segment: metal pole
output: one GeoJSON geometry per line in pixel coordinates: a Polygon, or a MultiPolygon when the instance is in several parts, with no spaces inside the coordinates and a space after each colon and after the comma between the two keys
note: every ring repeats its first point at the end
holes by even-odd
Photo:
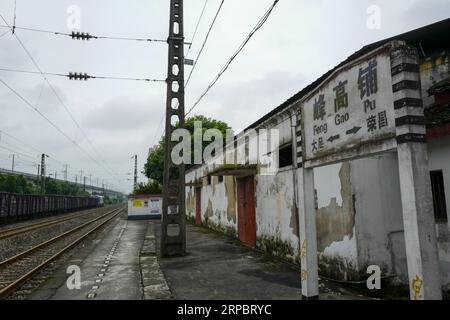
{"type": "Polygon", "coordinates": [[[136,189],[137,185],[137,156],[136,154],[134,158],[135,158],[134,174],[134,186],[136,189]]]}
{"type": "Polygon", "coordinates": [[[45,194],[45,177],[46,173],[44,172],[46,171],[45,164],[45,159],[46,155],[44,154],[42,154],[41,161],[41,193],[44,194],[45,194]]]}
{"type": "Polygon", "coordinates": [[[14,172],[15,160],[15,156],[13,153],[12,158],[12,170],[10,171],[14,172]]]}
{"type": "Polygon", "coordinates": [[[176,129],[174,126],[177,121],[180,128],[185,128],[184,81],[184,34],[183,11],[183,0],[170,0],[170,19],[168,43],[168,67],[167,90],[165,134],[165,151],[163,193],[163,206],[161,244],[161,254],[163,257],[185,255],[186,249],[185,212],[185,165],[176,165],[172,162],[171,153],[174,145],[171,141],[172,133],[176,129]]]}

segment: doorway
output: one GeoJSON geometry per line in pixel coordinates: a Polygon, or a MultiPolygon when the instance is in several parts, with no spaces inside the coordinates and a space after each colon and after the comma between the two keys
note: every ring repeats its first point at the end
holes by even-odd
{"type": "Polygon", "coordinates": [[[238,236],[240,241],[246,245],[253,247],[256,246],[256,227],[255,204],[255,188],[253,175],[249,177],[241,178],[237,178],[237,189],[238,211],[238,236]]]}

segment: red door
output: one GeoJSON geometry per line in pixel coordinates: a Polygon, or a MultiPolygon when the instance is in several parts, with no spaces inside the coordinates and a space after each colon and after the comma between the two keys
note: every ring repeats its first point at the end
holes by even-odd
{"type": "Polygon", "coordinates": [[[201,225],[202,222],[201,217],[201,188],[196,188],[195,193],[196,200],[195,211],[195,221],[196,225],[201,225]]]}
{"type": "Polygon", "coordinates": [[[256,246],[256,229],[255,206],[255,198],[254,181],[253,177],[247,177],[245,178],[237,179],[238,217],[238,232],[239,240],[245,244],[252,247],[256,246]]]}

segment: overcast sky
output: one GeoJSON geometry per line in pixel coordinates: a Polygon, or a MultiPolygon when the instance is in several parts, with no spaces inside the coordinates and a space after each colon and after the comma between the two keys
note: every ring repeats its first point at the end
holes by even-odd
{"type": "MultiPolygon", "coordinates": [[[[448,18],[450,11],[450,0],[399,0],[395,1],[335,0],[280,0],[268,22],[256,35],[213,89],[197,107],[194,112],[225,121],[236,131],[241,130],[274,108],[366,44],[448,18]],[[377,5],[381,11],[380,29],[369,29],[367,8],[377,5]]],[[[2,133],[0,143],[0,167],[10,168],[12,149],[26,155],[16,156],[17,170],[35,172],[31,162],[38,162],[38,151],[46,153],[61,162],[50,160],[48,173],[58,172],[59,177],[63,176],[63,163],[69,163],[69,176],[71,180],[84,169],[84,175],[97,177],[125,192],[131,191],[132,181],[127,180],[133,168],[132,155],[138,154],[140,171],[143,167],[149,147],[156,144],[163,132],[161,121],[165,109],[166,87],[164,83],[131,82],[93,79],[86,82],[70,81],[64,78],[48,77],[50,82],[94,145],[93,149],[40,75],[0,72],[0,78],[21,94],[98,161],[107,164],[100,166],[88,157],[0,82],[0,130],[20,139],[36,149],[29,148],[2,133]]],[[[156,43],[104,40],[76,41],[68,37],[18,30],[17,34],[43,71],[56,73],[83,72],[94,75],[165,79],[167,70],[167,44],[156,43]]],[[[74,5],[81,9],[81,31],[101,36],[166,39],[168,31],[169,0],[17,0],[16,26],[68,32],[68,8],[74,5]]],[[[186,92],[186,109],[190,108],[274,0],[225,0],[223,8],[186,92]]],[[[7,34],[0,38],[0,67],[36,71],[35,67],[13,35],[7,34]]],[[[221,0],[208,0],[206,11],[188,58],[195,58],[221,0]]],[[[189,42],[205,0],[186,0],[185,5],[185,37],[189,42]]],[[[0,0],[0,14],[12,25],[14,15],[14,0],[0,0]]],[[[8,29],[0,27],[0,36],[8,29]]]]}

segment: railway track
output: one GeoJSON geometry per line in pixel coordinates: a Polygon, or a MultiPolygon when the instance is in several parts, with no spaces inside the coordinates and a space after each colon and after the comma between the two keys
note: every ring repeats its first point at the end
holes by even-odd
{"type": "Polygon", "coordinates": [[[62,223],[78,218],[87,216],[95,213],[96,209],[92,210],[92,209],[85,212],[72,214],[64,217],[36,223],[33,223],[28,225],[0,230],[0,240],[19,235],[28,232],[32,231],[51,226],[62,223]]]}
{"type": "Polygon", "coordinates": [[[118,208],[103,214],[103,215],[70,230],[49,240],[45,241],[6,260],[0,262],[0,299],[6,298],[34,275],[63,254],[74,247],[84,239],[123,212],[125,208],[118,208]]]}

